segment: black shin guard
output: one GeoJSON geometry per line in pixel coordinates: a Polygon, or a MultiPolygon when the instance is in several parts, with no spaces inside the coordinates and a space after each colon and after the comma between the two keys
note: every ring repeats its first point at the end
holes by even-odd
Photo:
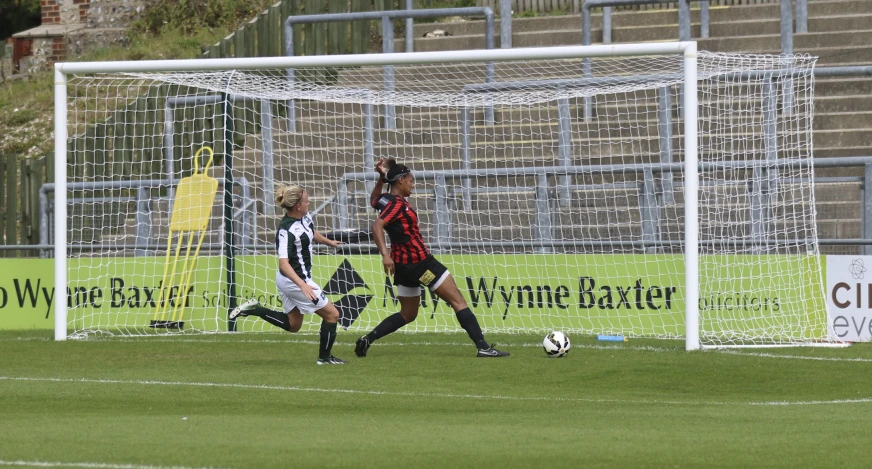
{"type": "Polygon", "coordinates": [[[289,319],[287,314],[258,305],[252,311],[246,311],[247,316],[256,316],[273,325],[281,328],[289,332],[291,328],[289,319]]]}
{"type": "Polygon", "coordinates": [[[331,356],[331,350],[337,336],[336,329],[337,331],[337,323],[329,323],[325,321],[322,321],[320,331],[319,354],[319,359],[325,359],[331,356]]]}
{"type": "Polygon", "coordinates": [[[405,325],[406,321],[400,313],[396,313],[386,318],[380,323],[366,336],[370,343],[389,334],[394,332],[405,325]]]}
{"type": "Polygon", "coordinates": [[[489,348],[489,344],[485,340],[481,329],[475,316],[468,307],[456,312],[456,317],[460,325],[467,333],[470,338],[476,345],[480,349],[485,349],[489,348]]]}

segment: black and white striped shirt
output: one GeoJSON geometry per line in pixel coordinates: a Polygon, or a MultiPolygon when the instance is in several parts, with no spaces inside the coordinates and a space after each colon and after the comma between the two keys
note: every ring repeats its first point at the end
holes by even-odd
{"type": "Polygon", "coordinates": [[[304,280],[312,279],[312,246],[314,235],[314,224],[310,216],[306,215],[301,219],[294,218],[286,215],[281,221],[276,236],[276,246],[280,260],[287,258],[291,266],[299,277],[304,280]]]}

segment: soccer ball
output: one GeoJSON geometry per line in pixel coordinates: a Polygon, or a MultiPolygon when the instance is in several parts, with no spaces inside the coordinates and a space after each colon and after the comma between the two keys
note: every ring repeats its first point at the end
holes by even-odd
{"type": "Polygon", "coordinates": [[[565,356],[569,351],[571,346],[570,341],[562,332],[555,331],[548,334],[543,341],[543,346],[546,353],[549,357],[559,358],[565,356]]]}

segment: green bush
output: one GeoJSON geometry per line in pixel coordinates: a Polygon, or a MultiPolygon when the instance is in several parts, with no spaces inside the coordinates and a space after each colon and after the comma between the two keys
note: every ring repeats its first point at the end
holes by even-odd
{"type": "Polygon", "coordinates": [[[158,34],[165,30],[173,30],[188,34],[204,28],[231,30],[235,28],[238,23],[250,19],[270,6],[275,1],[265,0],[246,1],[242,0],[160,0],[147,9],[144,17],[133,24],[132,29],[134,33],[143,33],[158,34]]]}

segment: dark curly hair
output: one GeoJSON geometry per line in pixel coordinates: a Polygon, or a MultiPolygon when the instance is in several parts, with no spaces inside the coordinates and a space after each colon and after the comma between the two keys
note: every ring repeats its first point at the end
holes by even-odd
{"type": "Polygon", "coordinates": [[[401,178],[406,175],[411,173],[411,169],[404,165],[398,164],[394,158],[389,158],[384,161],[383,166],[386,170],[386,174],[383,180],[386,184],[394,184],[401,178]]]}

